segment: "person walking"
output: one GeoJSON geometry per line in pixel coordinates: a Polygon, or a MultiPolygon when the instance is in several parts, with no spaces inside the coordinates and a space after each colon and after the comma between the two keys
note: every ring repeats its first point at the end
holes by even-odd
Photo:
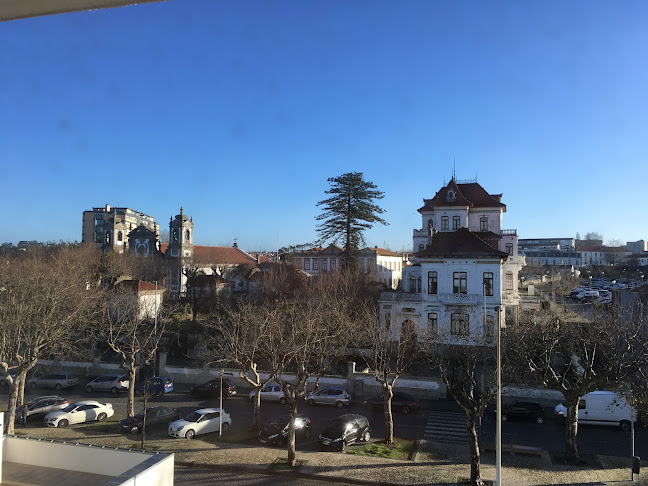
{"type": "Polygon", "coordinates": [[[25,404],[24,403],[21,407],[21,412],[20,421],[23,426],[25,426],[27,422],[27,405],[25,404]]]}

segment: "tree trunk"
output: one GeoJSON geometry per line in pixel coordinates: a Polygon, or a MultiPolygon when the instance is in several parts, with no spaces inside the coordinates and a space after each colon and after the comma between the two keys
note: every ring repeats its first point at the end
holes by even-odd
{"type": "Polygon", "coordinates": [[[15,431],[15,416],[16,408],[18,405],[18,398],[21,380],[24,383],[26,375],[26,371],[22,371],[16,377],[10,385],[10,389],[6,419],[6,433],[12,435],[15,431]]]}
{"type": "Polygon", "coordinates": [[[288,443],[287,445],[288,451],[287,463],[289,467],[295,467],[297,463],[296,458],[295,435],[295,421],[297,416],[297,412],[298,404],[297,400],[290,397],[289,401],[290,405],[290,417],[291,423],[289,428],[288,443]]]}
{"type": "Polygon", "coordinates": [[[566,397],[567,405],[566,430],[565,441],[565,450],[566,460],[568,463],[577,464],[582,460],[579,453],[577,436],[578,428],[578,408],[580,400],[580,396],[570,396],[566,397]]]}
{"type": "Polygon", "coordinates": [[[391,444],[394,442],[393,429],[393,423],[392,406],[391,402],[393,395],[393,386],[386,384],[384,386],[383,384],[384,400],[385,431],[385,444],[391,444]]]}
{"type": "Polygon", "coordinates": [[[473,410],[465,410],[466,416],[466,428],[468,436],[468,440],[470,449],[471,463],[471,473],[470,482],[471,486],[483,486],[480,469],[480,453],[477,434],[475,424],[475,418],[476,412],[473,410]]]}
{"type": "Polygon", "coordinates": [[[137,369],[135,365],[134,360],[131,361],[130,369],[128,370],[129,378],[129,385],[127,403],[127,416],[132,418],[135,414],[134,409],[135,398],[134,396],[135,386],[135,381],[136,373],[137,369]]]}
{"type": "Polygon", "coordinates": [[[25,391],[26,375],[27,371],[26,371],[24,376],[18,382],[19,389],[18,394],[18,402],[21,406],[24,402],[24,395],[25,391]]]}
{"type": "Polygon", "coordinates": [[[259,430],[260,426],[260,411],[261,395],[260,397],[261,386],[257,386],[256,393],[253,397],[254,405],[254,411],[253,430],[255,431],[259,430]]]}

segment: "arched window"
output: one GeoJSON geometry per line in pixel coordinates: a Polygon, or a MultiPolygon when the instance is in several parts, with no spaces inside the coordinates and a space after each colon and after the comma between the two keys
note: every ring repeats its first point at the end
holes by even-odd
{"type": "Polygon", "coordinates": [[[385,330],[386,330],[388,334],[391,328],[391,314],[390,312],[386,312],[385,315],[385,330]]]}
{"type": "Polygon", "coordinates": [[[124,232],[120,231],[117,234],[117,240],[120,242],[124,241],[123,240],[123,233],[124,232]]]}
{"type": "Polygon", "coordinates": [[[175,227],[172,231],[172,241],[173,243],[177,243],[179,242],[179,238],[178,229],[176,228],[175,227]]]}
{"type": "Polygon", "coordinates": [[[484,216],[483,215],[480,219],[480,231],[488,231],[488,218],[484,216]]]}
{"type": "Polygon", "coordinates": [[[190,231],[191,230],[187,229],[185,231],[185,240],[188,241],[190,240],[190,231]]]}
{"type": "Polygon", "coordinates": [[[447,194],[447,200],[450,201],[455,201],[456,198],[455,193],[453,190],[449,190],[447,194]]]}

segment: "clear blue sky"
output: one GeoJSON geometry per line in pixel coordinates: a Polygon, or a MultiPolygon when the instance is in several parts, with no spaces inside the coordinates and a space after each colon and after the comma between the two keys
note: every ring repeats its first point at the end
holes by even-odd
{"type": "Polygon", "coordinates": [[[626,1],[381,1],[174,0],[169,2],[5,22],[0,24],[0,219],[0,241],[81,240],[82,211],[106,204],[129,207],[153,215],[165,231],[181,205],[194,218],[196,244],[231,245],[236,237],[243,249],[257,250],[316,240],[316,203],[325,197],[327,178],[358,170],[386,194],[381,203],[390,226],[374,228],[365,234],[368,245],[410,249],[412,230],[421,226],[418,208],[450,179],[455,162],[457,179],[475,179],[491,193],[502,193],[507,208],[502,227],[517,230],[520,237],[568,237],[592,231],[624,242],[648,238],[646,183],[648,179],[648,2],[626,1]]]}

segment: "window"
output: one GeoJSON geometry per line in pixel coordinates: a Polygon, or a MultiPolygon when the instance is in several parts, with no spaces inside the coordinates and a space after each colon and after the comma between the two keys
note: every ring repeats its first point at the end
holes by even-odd
{"type": "Polygon", "coordinates": [[[434,336],[436,335],[437,331],[437,313],[428,313],[428,331],[429,335],[434,336]]]}
{"type": "Polygon", "coordinates": [[[179,239],[178,230],[176,227],[172,232],[172,242],[174,243],[178,243],[178,237],[179,239]]]}
{"type": "Polygon", "coordinates": [[[443,216],[441,219],[441,229],[444,230],[448,230],[449,228],[449,217],[447,216],[443,216]]]}
{"type": "Polygon", "coordinates": [[[424,250],[424,246],[423,244],[419,244],[418,249],[419,252],[424,250]]]}
{"type": "Polygon", "coordinates": [[[460,225],[460,217],[458,216],[453,216],[453,230],[455,230],[459,229],[460,225]]]}
{"type": "Polygon", "coordinates": [[[333,270],[336,268],[336,259],[331,259],[330,262],[330,269],[333,270]]]}
{"type": "Polygon", "coordinates": [[[319,261],[316,257],[314,260],[313,258],[313,270],[318,270],[319,265],[319,261]]]}
{"type": "Polygon", "coordinates": [[[453,272],[453,294],[467,294],[467,272],[453,272]]]}
{"type": "Polygon", "coordinates": [[[391,325],[391,314],[392,313],[389,312],[385,313],[385,329],[388,333],[390,331],[391,325]]]}
{"type": "Polygon", "coordinates": [[[513,255],[513,244],[511,243],[506,243],[505,248],[506,253],[509,255],[513,255]]]}
{"type": "Polygon", "coordinates": [[[428,294],[437,294],[437,285],[438,275],[436,271],[431,271],[429,272],[428,273],[428,294]]]}
{"type": "Polygon", "coordinates": [[[409,279],[409,292],[412,293],[419,293],[421,290],[421,277],[419,276],[420,277],[411,276],[409,279]]]}
{"type": "Polygon", "coordinates": [[[327,261],[326,259],[322,259],[321,262],[321,269],[324,273],[327,269],[327,261]]]}
{"type": "Polygon", "coordinates": [[[455,192],[453,190],[449,190],[447,194],[447,200],[450,201],[454,201],[455,199],[455,192]]]}
{"type": "Polygon", "coordinates": [[[191,230],[187,229],[185,231],[185,240],[188,241],[190,240],[190,231],[191,230]]]}
{"type": "Polygon", "coordinates": [[[367,263],[367,269],[368,273],[371,273],[373,270],[374,264],[373,260],[368,260],[367,263]]]}
{"type": "Polygon", "coordinates": [[[484,333],[486,337],[493,337],[495,333],[494,328],[494,316],[490,315],[486,316],[484,333]]]}
{"type": "Polygon", "coordinates": [[[505,278],[506,276],[506,290],[513,290],[513,273],[511,272],[507,272],[505,278]]]}
{"type": "Polygon", "coordinates": [[[310,270],[310,260],[309,258],[305,258],[304,260],[304,264],[303,266],[304,270],[310,270]]]}
{"type": "Polygon", "coordinates": [[[488,218],[484,216],[480,218],[480,231],[488,231],[488,218]]]}
{"type": "Polygon", "coordinates": [[[483,295],[488,296],[493,296],[493,290],[494,288],[493,283],[494,275],[493,277],[493,272],[484,272],[483,275],[483,295]]]}
{"type": "Polygon", "coordinates": [[[451,334],[457,336],[467,336],[469,333],[469,325],[468,314],[458,313],[456,314],[452,314],[451,319],[451,334]]]}
{"type": "Polygon", "coordinates": [[[120,242],[124,241],[123,240],[123,235],[122,231],[119,231],[117,235],[117,240],[120,242]]]}

